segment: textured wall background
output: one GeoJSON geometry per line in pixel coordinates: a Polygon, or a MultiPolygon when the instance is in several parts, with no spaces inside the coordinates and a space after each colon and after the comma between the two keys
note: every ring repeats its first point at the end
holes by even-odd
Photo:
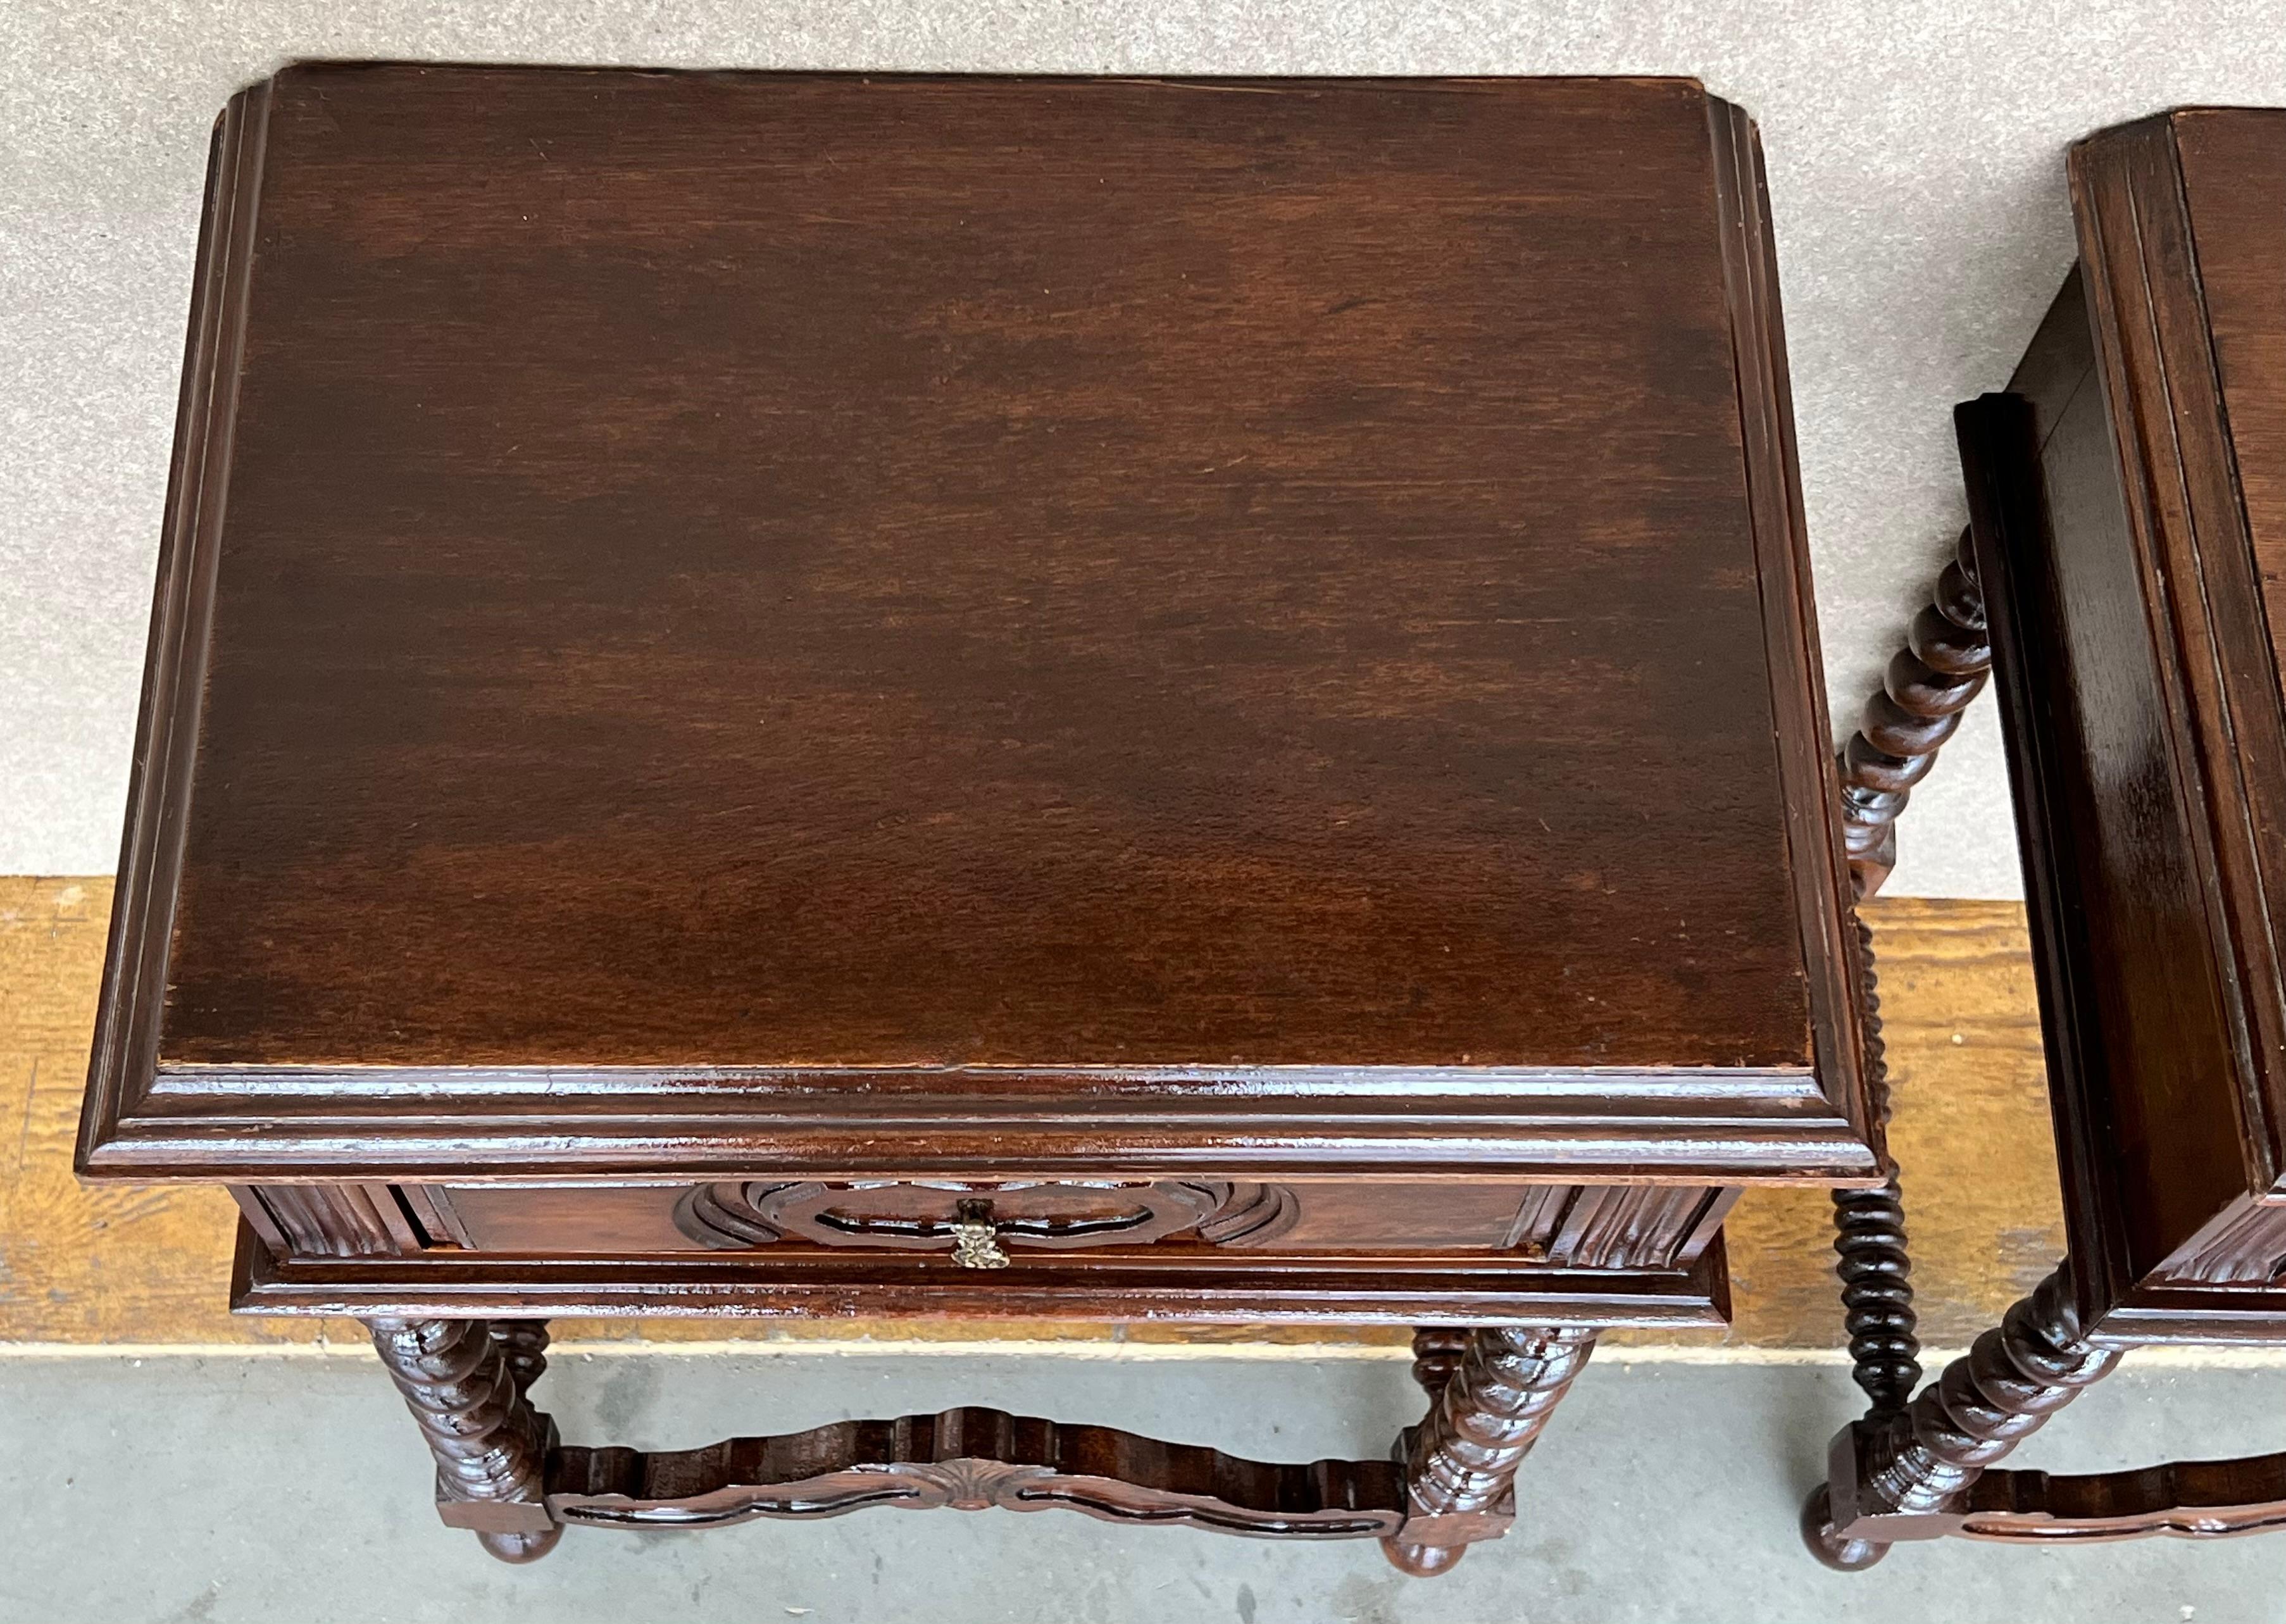
{"type": "MultiPolygon", "coordinates": [[[[209,122],[230,91],[296,56],[788,67],[1204,74],[1695,74],[1758,117],[1768,153],[1829,681],[1837,716],[1851,719],[1961,520],[1948,414],[1955,400],[2000,383],[2073,256],[2061,162],[2067,142],[2097,127],[2182,103],[2286,103],[2286,8],[2272,4],[2007,4],[2003,0],[1642,0],[1638,4],[1409,4],[1405,0],[1255,0],[1222,5],[1111,0],[814,0],[795,5],[745,0],[480,0],[427,4],[323,0],[14,0],[0,6],[0,873],[103,873],[115,862],[209,122]]],[[[1917,801],[1894,892],[2012,896],[2019,889],[1995,721],[1985,701],[1917,801]]]]}

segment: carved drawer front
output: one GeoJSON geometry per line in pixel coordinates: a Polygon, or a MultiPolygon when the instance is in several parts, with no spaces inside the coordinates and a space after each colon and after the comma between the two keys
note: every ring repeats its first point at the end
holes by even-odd
{"type": "Polygon", "coordinates": [[[948,1251],[969,1266],[1001,1266],[1007,1247],[1063,1250],[1108,1246],[1140,1247],[1182,1233],[1211,1245],[1262,1245],[1292,1229],[1299,1210],[1293,1192],[1281,1186],[1224,1181],[949,1183],[918,1181],[769,1183],[712,1183],[692,1188],[676,1204],[674,1219],[680,1232],[710,1250],[736,1250],[786,1240],[858,1248],[948,1251]]]}
{"type": "Polygon", "coordinates": [[[543,1257],[818,1251],[910,1257],[916,1265],[994,1267],[1083,1251],[1196,1255],[1201,1249],[1249,1251],[1265,1257],[1361,1253],[1505,1255],[1522,1262],[1575,1270],[1667,1269],[1690,1263],[1714,1234],[1734,1193],[1704,1187],[1305,1180],[1289,1182],[1182,1179],[980,1182],[943,1180],[721,1180],[665,1185],[386,1186],[430,1246],[543,1257]]]}

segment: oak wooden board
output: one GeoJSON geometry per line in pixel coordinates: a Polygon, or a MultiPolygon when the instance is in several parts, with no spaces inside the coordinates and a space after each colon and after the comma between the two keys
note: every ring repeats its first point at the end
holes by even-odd
{"type": "MultiPolygon", "coordinates": [[[[111,879],[0,877],[0,1344],[263,1345],[331,1339],[363,1344],[363,1333],[348,1323],[229,1315],[225,1305],[237,1209],[217,1187],[79,1183],[69,1167],[113,890],[111,879]]],[[[1890,1141],[1904,1167],[1925,1334],[1935,1346],[1964,1343],[2052,1265],[2062,1239],[2022,909],[2006,903],[1881,899],[1872,904],[1897,1108],[1890,1141]],[[1957,1154],[1962,1145],[1979,1147],[1973,1167],[1957,1154]]],[[[1829,1202],[1822,1190],[1750,1189],[1728,1222],[1735,1325],[1723,1344],[1744,1349],[1837,1346],[1840,1321],[1831,1271],[1829,1202]]],[[[937,1320],[759,1328],[733,1320],[559,1321],[564,1339],[717,1340],[1039,1340],[1326,1344],[1326,1329],[1116,1327],[1044,1321],[1016,1328],[937,1320]]],[[[1717,1341],[1712,1336],[1618,1333],[1612,1345],[1717,1341]]],[[[1401,1346],[1403,1333],[1360,1331],[1340,1340],[1401,1346]]]]}

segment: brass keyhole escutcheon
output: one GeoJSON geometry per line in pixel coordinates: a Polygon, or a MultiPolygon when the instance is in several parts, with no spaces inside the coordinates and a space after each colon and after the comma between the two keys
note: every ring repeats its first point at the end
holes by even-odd
{"type": "Polygon", "coordinates": [[[954,1238],[953,1262],[959,1266],[979,1269],[996,1269],[1007,1267],[1011,1259],[999,1243],[990,1201],[973,1198],[961,1200],[956,1207],[956,1218],[950,1228],[954,1238]]]}

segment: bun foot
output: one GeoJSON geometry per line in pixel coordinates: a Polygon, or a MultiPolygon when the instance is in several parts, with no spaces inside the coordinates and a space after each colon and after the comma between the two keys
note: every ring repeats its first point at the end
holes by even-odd
{"type": "Polygon", "coordinates": [[[479,1532],[477,1535],[478,1542],[487,1553],[505,1563],[519,1565],[536,1561],[554,1549],[562,1536],[563,1529],[560,1525],[538,1533],[502,1533],[479,1532]]]}
{"type": "Polygon", "coordinates": [[[1889,1545],[1867,1540],[1842,1538],[1833,1525],[1829,1486],[1821,1484],[1807,1497],[1801,1514],[1800,1527],[1805,1545],[1821,1564],[1838,1572],[1857,1572],[1872,1566],[1888,1554],[1889,1545]]]}
{"type": "Polygon", "coordinates": [[[1449,1571],[1466,1553],[1466,1546],[1439,1546],[1407,1543],[1384,1537],[1380,1542],[1383,1551],[1391,1564],[1402,1572],[1415,1577],[1430,1577],[1449,1571]]]}

